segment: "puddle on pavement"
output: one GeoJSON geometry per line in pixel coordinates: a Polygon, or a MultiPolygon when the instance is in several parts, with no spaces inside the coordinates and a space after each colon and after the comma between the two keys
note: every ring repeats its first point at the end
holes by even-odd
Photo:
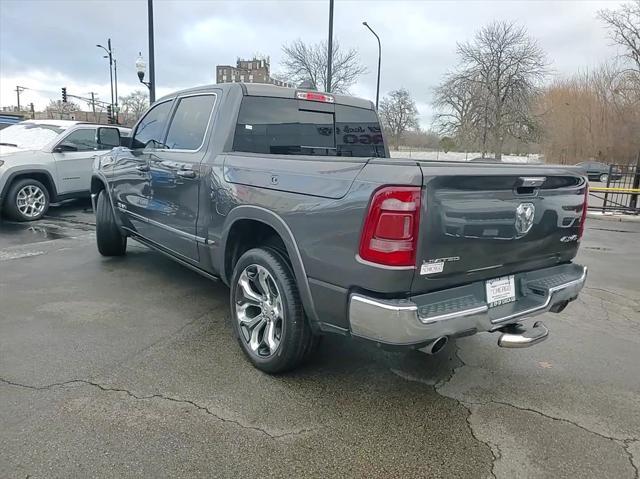
{"type": "Polygon", "coordinates": [[[76,225],[72,228],[62,226],[52,223],[43,222],[31,223],[19,223],[0,221],[0,233],[13,244],[26,244],[72,237],[78,235],[78,230],[85,231],[92,231],[91,227],[83,225],[76,225]]]}

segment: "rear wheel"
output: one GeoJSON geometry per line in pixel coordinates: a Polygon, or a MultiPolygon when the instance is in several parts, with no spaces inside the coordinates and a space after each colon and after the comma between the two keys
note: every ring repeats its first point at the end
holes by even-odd
{"type": "Polygon", "coordinates": [[[235,265],[231,283],[230,302],[233,328],[243,352],[256,368],[269,373],[280,373],[295,368],[312,352],[315,341],[309,325],[306,319],[292,269],[284,256],[278,251],[268,248],[255,248],[244,253],[235,265]]]}
{"type": "Polygon", "coordinates": [[[46,187],[40,182],[34,179],[27,178],[15,181],[11,186],[8,192],[6,203],[6,212],[9,217],[18,221],[32,221],[40,219],[48,211],[49,205],[49,193],[46,187]]]}
{"type": "Polygon", "coordinates": [[[122,234],[116,224],[114,214],[105,190],[101,190],[98,197],[96,208],[96,236],[98,249],[101,255],[106,256],[121,256],[126,253],[127,237],[122,234]]]}
{"type": "Polygon", "coordinates": [[[604,173],[599,176],[599,181],[602,183],[606,183],[608,180],[608,174],[604,173]]]}

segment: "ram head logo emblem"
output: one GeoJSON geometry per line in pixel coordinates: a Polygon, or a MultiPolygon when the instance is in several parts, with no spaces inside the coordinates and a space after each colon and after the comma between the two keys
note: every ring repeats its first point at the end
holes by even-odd
{"type": "Polygon", "coordinates": [[[519,236],[524,236],[529,232],[533,225],[535,212],[535,206],[531,203],[520,203],[516,209],[515,222],[515,227],[516,231],[519,236]]]}

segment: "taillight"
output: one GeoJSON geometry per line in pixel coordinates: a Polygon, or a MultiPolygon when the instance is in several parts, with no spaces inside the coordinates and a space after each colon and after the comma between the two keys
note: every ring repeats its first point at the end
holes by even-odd
{"type": "Polygon", "coordinates": [[[580,226],[579,225],[578,239],[581,239],[583,235],[585,227],[586,219],[588,204],[588,199],[589,189],[588,182],[585,182],[585,190],[583,204],[583,210],[582,210],[580,226]]]}
{"type": "Polygon", "coordinates": [[[367,261],[390,266],[415,266],[415,260],[419,226],[421,187],[397,186],[387,186],[376,191],[372,197],[362,233],[359,251],[360,257],[367,261]]]}

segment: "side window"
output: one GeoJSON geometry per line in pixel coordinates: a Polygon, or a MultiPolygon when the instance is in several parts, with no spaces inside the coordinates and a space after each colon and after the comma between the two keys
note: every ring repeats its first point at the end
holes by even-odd
{"type": "Polygon", "coordinates": [[[385,157],[385,151],[382,133],[377,116],[373,110],[342,105],[336,105],[335,113],[336,121],[336,132],[337,156],[364,157],[385,157]]]}
{"type": "Polygon", "coordinates": [[[191,96],[180,99],[168,131],[166,142],[166,147],[172,149],[197,150],[202,145],[211,114],[215,101],[215,95],[201,95],[197,96],[191,96]]]}
{"type": "Polygon", "coordinates": [[[150,109],[139,123],[132,141],[132,148],[136,149],[149,147],[150,148],[160,148],[164,147],[163,140],[163,135],[166,124],[173,102],[170,100],[154,106],[151,110],[150,109]]]}
{"type": "Polygon", "coordinates": [[[75,146],[79,152],[84,151],[93,151],[98,149],[98,145],[96,139],[97,130],[94,128],[92,129],[79,129],[69,134],[63,141],[63,143],[75,146]]]}
{"type": "Polygon", "coordinates": [[[242,101],[235,132],[234,141],[234,151],[270,154],[325,155],[335,155],[335,142],[333,113],[311,111],[313,105],[310,101],[309,109],[299,109],[298,100],[267,97],[256,97],[246,96],[242,101]]]}

